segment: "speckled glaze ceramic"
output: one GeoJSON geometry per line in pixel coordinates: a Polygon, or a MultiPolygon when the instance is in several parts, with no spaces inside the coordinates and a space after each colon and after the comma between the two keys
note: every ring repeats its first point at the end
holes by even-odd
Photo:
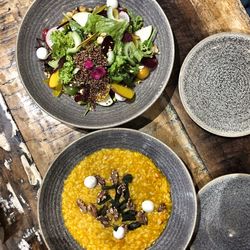
{"type": "Polygon", "coordinates": [[[250,250],[250,179],[250,175],[246,174],[230,174],[218,178],[208,183],[205,187],[200,190],[198,195],[199,203],[198,209],[200,210],[197,221],[197,233],[191,246],[191,250],[250,250]]]}
{"type": "Polygon", "coordinates": [[[221,136],[232,137],[242,136],[250,134],[250,36],[248,35],[233,33],[220,33],[211,36],[203,40],[192,49],[186,58],[181,69],[179,79],[179,89],[181,100],[187,112],[194,121],[201,127],[210,132],[221,136]]]}
{"type": "Polygon", "coordinates": [[[109,107],[105,107],[97,106],[95,112],[91,112],[84,116],[85,111],[85,107],[81,106],[74,102],[70,97],[63,95],[59,98],[52,97],[52,91],[43,83],[44,75],[41,64],[36,57],[36,38],[41,36],[41,31],[46,27],[52,27],[58,25],[63,16],[62,12],[66,12],[77,6],[82,5],[93,7],[97,5],[107,3],[103,0],[96,1],[94,0],[75,0],[71,1],[67,0],[45,0],[41,1],[37,0],[32,5],[28,11],[23,21],[19,32],[17,44],[17,63],[21,79],[27,91],[34,100],[42,109],[55,118],[71,126],[90,129],[97,129],[117,126],[127,122],[137,117],[145,111],[156,101],[163,91],[166,86],[172,70],[174,58],[174,41],[170,25],[162,9],[155,0],[146,0],[142,1],[128,0],[119,0],[120,4],[130,9],[143,17],[145,26],[152,25],[157,29],[158,33],[155,41],[161,53],[158,57],[159,65],[145,81],[136,87],[136,97],[134,102],[130,103],[121,102],[109,107]]]}
{"type": "Polygon", "coordinates": [[[192,180],[185,166],[174,152],[164,144],[158,140],[144,133],[135,130],[125,129],[108,129],[91,133],[81,138],[70,145],[61,153],[51,166],[44,179],[39,198],[38,213],[40,227],[47,245],[50,249],[57,250],[76,250],[81,248],[71,236],[64,226],[61,210],[61,195],[63,188],[64,181],[76,164],[86,156],[94,152],[103,148],[123,148],[137,151],[151,158],[155,163],[167,177],[171,187],[171,194],[173,205],[171,216],[167,227],[159,238],[150,249],[179,250],[185,249],[192,235],[196,221],[197,204],[196,199],[196,195],[192,180]]]}

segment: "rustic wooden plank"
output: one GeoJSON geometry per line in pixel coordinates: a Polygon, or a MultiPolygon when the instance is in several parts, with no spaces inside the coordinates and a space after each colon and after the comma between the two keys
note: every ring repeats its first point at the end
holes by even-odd
{"type": "Polygon", "coordinates": [[[37,193],[41,183],[41,176],[32,158],[28,149],[25,144],[20,132],[7,107],[2,95],[0,94],[0,167],[0,220],[4,233],[3,242],[6,249],[31,249],[35,245],[39,246],[39,249],[45,249],[39,232],[36,214],[37,204],[37,193]]]}

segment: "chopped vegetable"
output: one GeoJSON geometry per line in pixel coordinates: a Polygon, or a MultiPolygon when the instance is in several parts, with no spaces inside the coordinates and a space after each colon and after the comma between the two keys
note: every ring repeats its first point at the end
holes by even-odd
{"type": "Polygon", "coordinates": [[[49,80],[49,87],[52,88],[56,88],[60,83],[59,70],[58,70],[52,74],[49,80]]]}
{"type": "Polygon", "coordinates": [[[127,87],[123,86],[119,84],[114,83],[112,84],[111,85],[111,89],[116,93],[128,99],[132,99],[134,96],[135,92],[131,89],[127,87]]]}
{"type": "Polygon", "coordinates": [[[140,68],[138,73],[137,76],[138,79],[143,80],[147,78],[149,76],[150,72],[148,68],[149,67],[144,66],[140,66],[142,67],[140,68]]]}
{"type": "Polygon", "coordinates": [[[68,33],[70,35],[74,42],[74,47],[72,48],[68,48],[66,51],[67,54],[70,54],[78,52],[80,48],[79,46],[81,43],[81,38],[77,32],[75,31],[68,33]]]}
{"type": "Polygon", "coordinates": [[[75,14],[72,16],[72,20],[73,18],[77,23],[83,27],[85,26],[88,20],[88,18],[90,14],[89,12],[79,12],[75,14]]]}
{"type": "Polygon", "coordinates": [[[106,3],[106,4],[108,7],[117,8],[118,6],[118,1],[116,0],[107,0],[106,3]]]}
{"type": "Polygon", "coordinates": [[[63,89],[64,93],[65,93],[71,96],[74,96],[78,93],[79,89],[75,87],[69,86],[64,86],[63,89]]]}
{"type": "Polygon", "coordinates": [[[150,24],[149,26],[145,27],[142,28],[136,31],[135,34],[137,36],[140,38],[141,42],[143,42],[149,39],[152,33],[153,28],[152,27],[150,24]]]}

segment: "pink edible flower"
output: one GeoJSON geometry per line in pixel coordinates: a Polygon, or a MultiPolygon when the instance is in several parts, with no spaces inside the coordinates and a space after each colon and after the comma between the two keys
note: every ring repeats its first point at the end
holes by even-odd
{"type": "Polygon", "coordinates": [[[93,68],[94,66],[94,64],[92,60],[91,59],[87,59],[84,63],[84,65],[83,63],[84,68],[89,70],[93,68]]]}
{"type": "Polygon", "coordinates": [[[98,80],[105,76],[106,74],[106,69],[103,67],[102,66],[95,68],[91,73],[91,77],[96,80],[98,80]]]}

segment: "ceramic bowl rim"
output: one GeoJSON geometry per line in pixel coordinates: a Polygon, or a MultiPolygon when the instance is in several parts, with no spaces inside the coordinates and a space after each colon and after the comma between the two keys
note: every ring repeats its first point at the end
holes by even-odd
{"type": "Polygon", "coordinates": [[[189,62],[199,49],[201,49],[203,46],[217,38],[230,37],[234,36],[235,38],[239,37],[244,38],[250,41],[250,35],[248,34],[237,32],[221,32],[209,36],[205,38],[198,43],[190,50],[188,54],[185,58],[181,67],[179,75],[178,84],[178,88],[182,104],[185,110],[188,114],[191,119],[198,125],[205,130],[213,134],[224,137],[232,137],[230,138],[246,136],[250,134],[250,128],[246,130],[238,132],[228,131],[223,131],[213,128],[212,127],[207,125],[197,117],[189,107],[188,107],[183,87],[183,80],[185,73],[187,65],[188,67],[189,62]]]}
{"type": "MultiPolygon", "coordinates": [[[[187,241],[184,249],[186,249],[189,244],[191,240],[196,226],[197,220],[198,206],[197,195],[192,178],[187,168],[179,156],[167,145],[155,137],[141,131],[125,128],[108,128],[106,129],[98,130],[84,135],[77,139],[72,142],[64,148],[62,150],[55,158],[49,166],[42,180],[42,182],[38,192],[37,213],[38,224],[40,232],[40,233],[45,244],[48,249],[51,249],[48,244],[43,233],[41,225],[40,215],[39,211],[40,203],[40,197],[44,182],[44,181],[50,170],[59,157],[69,148],[75,143],[76,143],[86,137],[91,136],[97,134],[101,134],[102,132],[113,131],[121,131],[128,132],[137,133],[150,138],[160,144],[168,150],[178,161],[184,170],[184,171],[192,189],[192,192],[194,196],[193,203],[194,201],[194,206],[195,210],[193,216],[194,217],[193,224],[190,230],[189,235],[187,238],[187,241]]],[[[163,176],[167,177],[166,175],[163,176]]]]}
{"type": "Polygon", "coordinates": [[[250,181],[250,174],[244,173],[231,173],[233,174],[228,174],[220,176],[212,180],[202,187],[199,191],[197,195],[198,199],[199,198],[205,193],[212,187],[216,184],[217,184],[225,180],[237,179],[238,177],[249,178],[250,181]]]}

